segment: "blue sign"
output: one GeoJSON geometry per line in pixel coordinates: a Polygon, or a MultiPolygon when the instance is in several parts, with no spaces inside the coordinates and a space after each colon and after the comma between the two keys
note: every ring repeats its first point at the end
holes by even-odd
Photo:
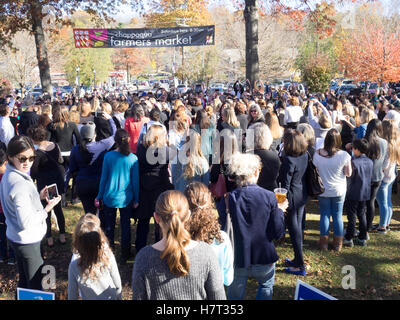
{"type": "Polygon", "coordinates": [[[22,288],[17,288],[17,300],[55,300],[55,295],[54,293],[28,289],[22,288]]]}
{"type": "Polygon", "coordinates": [[[299,280],[298,279],[297,283],[294,300],[337,300],[337,299],[331,296],[312,286],[299,280]]]}

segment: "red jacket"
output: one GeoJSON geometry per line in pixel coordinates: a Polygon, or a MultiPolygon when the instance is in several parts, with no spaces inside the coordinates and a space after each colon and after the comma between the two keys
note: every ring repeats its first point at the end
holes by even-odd
{"type": "Polygon", "coordinates": [[[142,117],[141,121],[136,121],[132,118],[130,117],[126,119],[125,124],[125,130],[129,133],[130,139],[130,146],[132,153],[136,153],[138,140],[142,125],[150,121],[150,119],[146,117],[142,117]]]}

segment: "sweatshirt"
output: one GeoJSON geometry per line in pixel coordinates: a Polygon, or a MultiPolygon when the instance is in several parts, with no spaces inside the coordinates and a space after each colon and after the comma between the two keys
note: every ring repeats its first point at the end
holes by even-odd
{"type": "Polygon", "coordinates": [[[139,202],[139,165],[138,158],[132,153],[126,156],[117,151],[111,151],[106,154],[104,158],[99,190],[99,194],[96,198],[103,201],[106,206],[112,208],[126,208],[133,199],[134,204],[139,202]]]}
{"type": "Polygon", "coordinates": [[[12,164],[7,164],[7,168],[0,184],[0,198],[6,220],[7,229],[6,234],[7,238],[14,243],[23,244],[33,244],[41,241],[45,235],[47,228],[46,221],[48,214],[44,209],[38,192],[36,187],[29,175],[18,170],[12,164]]]}

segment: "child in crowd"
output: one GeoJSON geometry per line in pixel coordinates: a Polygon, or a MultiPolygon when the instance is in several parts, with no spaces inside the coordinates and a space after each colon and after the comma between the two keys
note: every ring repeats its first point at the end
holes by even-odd
{"type": "Polygon", "coordinates": [[[85,300],[121,300],[122,296],[122,288],[120,276],[115,258],[108,244],[107,238],[101,228],[99,219],[94,215],[89,213],[81,217],[76,226],[73,236],[73,246],[74,256],[69,266],[68,275],[68,300],[77,300],[79,295],[85,300]]]}
{"type": "MultiPolygon", "coordinates": [[[[6,231],[7,227],[6,226],[4,213],[0,202],[0,263],[4,262],[7,260],[8,265],[14,265],[15,263],[14,254],[12,248],[8,245],[6,235],[6,231]]],[[[5,154],[4,150],[0,149],[0,183],[6,169],[7,159],[6,152],[5,154]]]]}
{"type": "Polygon", "coordinates": [[[202,241],[210,244],[218,258],[219,265],[220,265],[225,286],[228,286],[232,283],[234,274],[233,263],[234,256],[231,242],[227,233],[221,230],[218,220],[218,215],[212,197],[212,195],[207,186],[199,182],[192,182],[185,188],[185,195],[188,199],[191,215],[185,226],[191,235],[192,239],[196,241],[202,241]]]}
{"type": "Polygon", "coordinates": [[[355,243],[362,246],[366,246],[368,238],[366,215],[366,202],[370,199],[371,193],[371,187],[373,168],[373,161],[366,156],[369,146],[368,141],[364,139],[356,139],[353,143],[352,174],[348,181],[348,186],[346,198],[346,202],[348,222],[347,228],[343,243],[344,246],[353,247],[353,237],[355,237],[355,243]],[[357,217],[359,221],[359,233],[357,238],[355,234],[356,218],[357,217]]]}

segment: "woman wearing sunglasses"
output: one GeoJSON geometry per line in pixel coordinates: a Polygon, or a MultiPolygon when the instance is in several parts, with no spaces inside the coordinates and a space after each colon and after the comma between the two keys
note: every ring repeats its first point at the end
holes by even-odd
{"type": "Polygon", "coordinates": [[[61,200],[61,195],[51,200],[47,199],[46,187],[39,193],[29,174],[31,168],[35,159],[35,152],[33,143],[27,136],[16,136],[10,140],[7,150],[8,164],[0,186],[0,198],[6,219],[7,229],[6,235],[14,251],[18,269],[19,277],[18,287],[41,290],[41,269],[43,261],[40,249],[40,244],[46,233],[47,228],[46,221],[48,214],[61,200]],[[41,200],[47,200],[47,204],[44,209],[41,200]]]}

